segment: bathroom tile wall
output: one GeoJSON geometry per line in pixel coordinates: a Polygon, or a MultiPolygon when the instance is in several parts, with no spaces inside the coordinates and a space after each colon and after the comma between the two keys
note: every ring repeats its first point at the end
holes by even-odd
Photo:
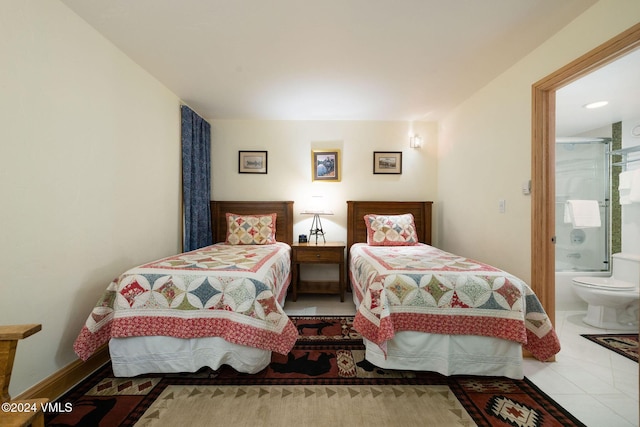
{"type": "MultiPolygon", "coordinates": [[[[611,173],[611,193],[610,197],[611,213],[611,253],[616,253],[621,252],[622,243],[621,228],[622,228],[621,209],[618,187],[619,181],[619,175],[622,171],[622,166],[613,166],[611,173]]],[[[612,125],[612,135],[611,150],[617,150],[622,148],[622,122],[617,122],[612,125]]],[[[621,156],[612,156],[611,160],[612,164],[621,161],[621,156]]]]}

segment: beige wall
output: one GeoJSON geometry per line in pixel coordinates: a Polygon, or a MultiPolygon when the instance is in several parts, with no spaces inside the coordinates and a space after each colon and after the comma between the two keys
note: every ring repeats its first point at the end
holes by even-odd
{"type": "Polygon", "coordinates": [[[0,2],[0,51],[3,57],[0,72],[0,285],[0,324],[42,323],[43,331],[19,343],[10,392],[14,397],[76,359],[72,345],[90,310],[110,280],[132,265],[177,252],[180,247],[180,100],[59,2],[49,0],[0,2]]]}
{"type": "Polygon", "coordinates": [[[299,214],[309,205],[312,196],[322,196],[327,206],[335,215],[322,217],[322,224],[328,240],[346,241],[346,200],[436,200],[437,181],[437,125],[433,123],[346,121],[253,121],[211,120],[212,126],[212,198],[219,200],[294,200],[294,235],[309,234],[311,216],[299,214]],[[318,148],[336,148],[342,151],[342,178],[340,182],[312,181],[311,164],[311,151],[318,148]],[[238,150],[268,150],[268,171],[266,175],[238,174],[238,150]],[[372,173],[374,151],[403,151],[403,170],[401,175],[376,175],[372,173]],[[424,143],[421,149],[409,149],[409,130],[422,136],[424,143]]]}
{"type": "Polygon", "coordinates": [[[522,60],[463,103],[440,124],[439,135],[438,180],[439,234],[443,249],[491,263],[529,280],[530,276],[530,248],[531,198],[522,194],[520,185],[531,178],[531,88],[534,83],[640,21],[640,3],[636,0],[602,0],[522,60]],[[506,213],[499,213],[498,203],[500,199],[506,200],[506,213]]]}

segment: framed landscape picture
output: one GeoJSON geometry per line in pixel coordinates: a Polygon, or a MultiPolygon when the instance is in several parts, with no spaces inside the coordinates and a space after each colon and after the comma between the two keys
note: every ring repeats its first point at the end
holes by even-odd
{"type": "Polygon", "coordinates": [[[267,174],[267,151],[239,151],[239,160],[238,171],[239,173],[260,174],[267,174]]]}
{"type": "Polygon", "coordinates": [[[340,181],[340,151],[336,149],[329,149],[325,150],[312,150],[312,181],[340,181]]]}
{"type": "Polygon", "coordinates": [[[373,153],[373,174],[402,174],[402,152],[397,151],[391,152],[379,152],[377,151],[373,153]]]}

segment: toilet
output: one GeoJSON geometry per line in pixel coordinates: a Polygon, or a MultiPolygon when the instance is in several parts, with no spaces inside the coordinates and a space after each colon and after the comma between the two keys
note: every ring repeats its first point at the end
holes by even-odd
{"type": "Polygon", "coordinates": [[[573,277],[572,286],[577,295],[588,304],[587,314],[583,319],[584,323],[598,328],[615,330],[638,331],[638,304],[640,297],[640,255],[624,253],[617,253],[612,255],[612,275],[608,277],[573,277]]]}

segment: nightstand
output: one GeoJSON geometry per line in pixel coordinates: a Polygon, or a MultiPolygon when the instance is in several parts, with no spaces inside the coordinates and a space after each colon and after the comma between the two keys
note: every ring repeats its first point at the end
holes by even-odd
{"type": "Polygon", "coordinates": [[[345,242],[319,242],[318,244],[312,243],[292,243],[292,269],[293,301],[296,301],[298,293],[308,293],[339,294],[342,303],[344,302],[345,292],[345,242]],[[300,264],[337,264],[339,269],[339,281],[334,281],[300,280],[300,264]]]}

